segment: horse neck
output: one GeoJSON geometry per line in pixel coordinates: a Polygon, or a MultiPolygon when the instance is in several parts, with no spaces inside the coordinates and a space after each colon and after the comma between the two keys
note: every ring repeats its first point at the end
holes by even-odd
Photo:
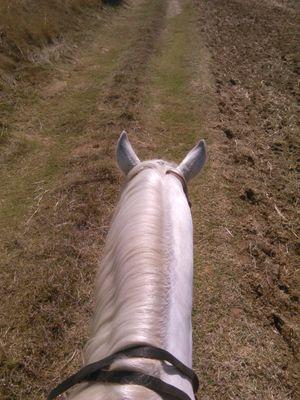
{"type": "MultiPolygon", "coordinates": [[[[166,349],[183,362],[191,367],[191,310],[192,288],[192,226],[189,208],[180,183],[174,176],[166,175],[160,170],[147,170],[139,173],[126,187],[122,194],[114,216],[108,236],[103,261],[100,266],[96,280],[96,305],[91,338],[87,344],[84,353],[85,363],[94,362],[125,347],[135,344],[149,344],[166,349]]],[[[157,361],[138,359],[122,359],[112,364],[112,369],[135,369],[161,378],[184,391],[193,398],[191,384],[170,367],[164,367],[157,361]]],[[[149,396],[143,398],[159,398],[151,392],[149,396]]]]}
{"type": "MultiPolygon", "coordinates": [[[[165,185],[167,222],[166,225],[166,235],[168,239],[169,256],[168,261],[169,265],[170,287],[169,296],[168,300],[169,304],[168,330],[167,335],[166,348],[169,352],[188,366],[192,368],[192,327],[191,322],[193,279],[193,239],[192,234],[193,230],[190,209],[181,184],[176,177],[167,174],[165,185]]],[[[168,383],[173,385],[184,391],[193,399],[194,395],[190,382],[179,374],[174,368],[165,366],[163,379],[168,383]]]]}

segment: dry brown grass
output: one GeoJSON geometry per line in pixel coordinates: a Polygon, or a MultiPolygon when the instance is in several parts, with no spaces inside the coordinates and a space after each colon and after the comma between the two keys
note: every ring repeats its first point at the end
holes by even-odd
{"type": "MultiPolygon", "coordinates": [[[[9,123],[9,117],[12,111],[17,107],[27,98],[34,96],[34,85],[49,80],[49,75],[57,68],[60,62],[74,63],[78,57],[81,49],[80,44],[87,42],[89,37],[94,37],[95,31],[103,24],[105,20],[109,20],[120,7],[113,7],[127,3],[121,0],[31,0],[0,0],[0,145],[9,141],[12,128],[9,123]]],[[[50,81],[50,86],[54,85],[50,81]]]]}
{"type": "Polygon", "coordinates": [[[101,2],[98,0],[50,0],[40,0],[36,1],[28,0],[1,0],[0,5],[0,35],[1,33],[0,46],[1,56],[0,63],[0,67],[8,69],[13,66],[17,67],[17,63],[21,60],[28,60],[32,52],[37,48],[53,44],[62,37],[65,32],[79,23],[85,9],[91,7],[101,7],[101,2]]]}
{"type": "Polygon", "coordinates": [[[102,4],[96,0],[40,0],[36,1],[28,0],[2,0],[0,3],[0,31],[1,35],[0,46],[1,56],[0,63],[0,67],[9,68],[12,64],[16,65],[20,60],[27,60],[34,48],[40,48],[46,45],[53,44],[56,40],[60,39],[65,32],[77,23],[84,9],[91,7],[98,7],[102,4]]]}
{"type": "MultiPolygon", "coordinates": [[[[123,1],[105,0],[0,0],[0,89],[15,84],[24,76],[24,69],[32,64],[45,66],[57,60],[70,51],[73,39],[81,36],[81,32],[87,32],[99,17],[98,11],[107,6],[119,5],[123,1]]],[[[25,74],[26,79],[35,79],[35,71],[31,70],[25,74]]]]}

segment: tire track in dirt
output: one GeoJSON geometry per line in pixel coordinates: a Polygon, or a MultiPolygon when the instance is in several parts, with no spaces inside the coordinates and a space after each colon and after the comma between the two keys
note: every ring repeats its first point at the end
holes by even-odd
{"type": "MultiPolygon", "coordinates": [[[[237,376],[241,377],[244,373],[237,365],[243,360],[243,354],[237,354],[234,360],[234,348],[240,345],[239,335],[241,330],[250,328],[236,324],[236,317],[230,313],[238,307],[241,300],[241,294],[234,276],[234,268],[237,264],[235,252],[230,231],[234,222],[229,216],[233,207],[227,193],[228,187],[222,178],[224,157],[224,145],[220,142],[218,133],[212,125],[212,121],[217,121],[217,107],[214,80],[210,70],[211,59],[196,23],[196,15],[191,2],[182,0],[182,12],[170,19],[153,67],[151,84],[149,89],[151,96],[149,115],[144,123],[159,144],[159,154],[170,160],[180,162],[186,153],[201,137],[208,141],[209,161],[202,176],[189,183],[194,225],[195,250],[193,329],[194,353],[194,362],[193,366],[198,373],[202,383],[200,394],[202,399],[224,398],[227,388],[223,389],[219,377],[228,366],[227,362],[234,362],[237,376]],[[216,355],[225,360],[223,365],[217,359],[216,355]]],[[[232,382],[231,394],[237,389],[232,382]]]]}
{"type": "Polygon", "coordinates": [[[144,20],[144,24],[140,24],[132,41],[128,46],[128,50],[121,57],[119,61],[119,67],[112,77],[106,94],[104,103],[112,109],[115,117],[115,123],[119,125],[121,129],[128,129],[139,125],[140,103],[143,96],[143,87],[145,83],[145,72],[163,28],[166,14],[166,2],[160,2],[154,1],[149,3],[146,13],[141,12],[140,18],[144,20]]]}

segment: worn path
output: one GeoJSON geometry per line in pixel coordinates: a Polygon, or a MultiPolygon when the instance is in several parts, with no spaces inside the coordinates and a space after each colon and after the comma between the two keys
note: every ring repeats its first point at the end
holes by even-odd
{"type": "MultiPolygon", "coordinates": [[[[1,399],[42,399],[50,386],[77,369],[80,364],[80,350],[88,335],[88,322],[91,316],[94,274],[101,254],[111,215],[120,189],[121,177],[114,161],[115,144],[121,130],[126,129],[141,158],[159,157],[179,162],[199,138],[208,140],[210,160],[202,176],[191,183],[190,188],[195,229],[195,275],[193,321],[194,331],[194,366],[201,379],[200,399],[288,400],[293,398],[295,377],[294,363],[296,334],[292,318],[288,321],[281,316],[281,309],[258,302],[254,280],[259,279],[271,285],[266,270],[257,270],[257,255],[263,252],[270,260],[274,255],[261,236],[259,243],[246,235],[245,211],[254,218],[255,193],[236,179],[236,164],[256,162],[249,148],[238,150],[242,143],[225,124],[225,113],[220,112],[220,74],[224,76],[227,67],[217,63],[218,44],[210,40],[208,34],[218,16],[218,4],[212,9],[208,2],[187,0],[129,0],[127,7],[103,16],[92,37],[78,49],[77,57],[72,62],[60,63],[49,76],[49,82],[32,88],[9,118],[14,135],[1,154],[0,188],[1,192],[0,226],[1,242],[1,268],[0,343],[1,399]]],[[[239,95],[245,90],[233,80],[239,95]]],[[[288,232],[296,234],[294,226],[288,225],[288,232]]],[[[262,215],[264,211],[257,207],[255,213],[262,215]]],[[[292,309],[286,298],[286,308],[292,309]]],[[[288,285],[276,281],[274,285],[288,285]]]]}

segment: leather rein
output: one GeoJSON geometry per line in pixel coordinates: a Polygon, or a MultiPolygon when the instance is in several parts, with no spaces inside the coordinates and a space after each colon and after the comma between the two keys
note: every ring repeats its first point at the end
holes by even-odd
{"type": "Polygon", "coordinates": [[[47,400],[52,400],[75,385],[83,382],[119,384],[126,385],[131,384],[143,386],[153,391],[167,400],[192,400],[186,393],[174,386],[167,383],[156,377],[139,372],[124,370],[108,370],[113,362],[125,356],[128,358],[144,358],[158,360],[171,364],[174,368],[191,382],[195,394],[198,390],[199,386],[199,381],[195,372],[180,361],[167,351],[150,345],[139,345],[121,350],[97,362],[85,366],[77,372],[62,382],[49,393],[47,400]]]}

